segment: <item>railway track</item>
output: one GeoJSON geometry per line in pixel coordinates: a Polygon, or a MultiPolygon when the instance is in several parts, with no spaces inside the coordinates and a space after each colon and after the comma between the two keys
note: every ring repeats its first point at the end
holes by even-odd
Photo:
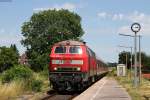
{"type": "Polygon", "coordinates": [[[52,90],[47,92],[49,93],[44,97],[40,100],[71,100],[76,96],[80,94],[75,93],[65,93],[61,94],[56,92],[57,91],[52,90]]]}
{"type": "MultiPolygon", "coordinates": [[[[79,95],[83,92],[89,87],[95,83],[95,82],[82,91],[73,93],[74,92],[68,93],[69,92],[65,93],[58,93],[54,90],[52,90],[48,91],[46,96],[41,99],[42,100],[71,100],[75,97],[79,95]]],[[[100,78],[102,78],[107,74],[102,74],[104,75],[99,76],[99,80],[96,81],[96,82],[100,80],[102,79],[100,78]]]]}

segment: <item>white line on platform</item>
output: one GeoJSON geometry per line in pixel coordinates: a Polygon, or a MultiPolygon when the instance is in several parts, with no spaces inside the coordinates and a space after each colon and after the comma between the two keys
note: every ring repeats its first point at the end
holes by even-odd
{"type": "Polygon", "coordinates": [[[102,88],[105,84],[107,80],[103,82],[103,83],[98,89],[95,94],[95,96],[94,94],[90,100],[94,100],[95,98],[98,94],[102,88]]]}

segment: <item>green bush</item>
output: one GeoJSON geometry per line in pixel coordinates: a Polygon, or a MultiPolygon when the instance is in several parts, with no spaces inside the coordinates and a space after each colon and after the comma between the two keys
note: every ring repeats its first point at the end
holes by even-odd
{"type": "Polygon", "coordinates": [[[46,79],[48,79],[49,74],[48,70],[48,66],[45,66],[43,70],[44,71],[41,71],[39,72],[40,76],[46,79]]]}
{"type": "Polygon", "coordinates": [[[32,80],[31,85],[32,91],[38,92],[41,91],[42,86],[43,82],[40,80],[32,80]]]}
{"type": "Polygon", "coordinates": [[[106,75],[109,76],[116,76],[116,69],[114,68],[106,75]]]}
{"type": "Polygon", "coordinates": [[[33,74],[31,73],[33,73],[31,69],[25,66],[20,65],[16,65],[18,66],[12,67],[12,68],[8,70],[3,73],[2,74],[2,81],[3,83],[12,81],[13,80],[28,80],[32,78],[33,76],[33,74]]]}

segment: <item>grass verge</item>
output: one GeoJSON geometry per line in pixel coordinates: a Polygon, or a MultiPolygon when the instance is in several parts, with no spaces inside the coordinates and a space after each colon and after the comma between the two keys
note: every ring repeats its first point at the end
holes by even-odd
{"type": "Polygon", "coordinates": [[[23,94],[25,90],[25,86],[24,82],[14,81],[13,82],[5,84],[1,84],[0,82],[0,98],[3,100],[13,98],[17,98],[17,96],[22,94],[22,92],[23,94]]]}
{"type": "Polygon", "coordinates": [[[140,84],[137,88],[134,87],[133,82],[133,77],[132,79],[130,74],[129,74],[125,77],[117,77],[115,73],[117,72],[113,70],[113,71],[108,74],[109,77],[113,77],[114,78],[119,82],[119,84],[123,86],[129,94],[131,96],[132,100],[149,100],[150,98],[150,81],[143,78],[142,79],[141,83],[140,84]]]}
{"type": "Polygon", "coordinates": [[[35,73],[34,71],[32,79],[29,81],[28,82],[24,80],[15,80],[8,83],[2,83],[1,78],[0,79],[0,100],[16,100],[18,98],[24,98],[36,100],[42,97],[44,93],[45,93],[50,89],[49,86],[48,75],[47,77],[48,73],[47,75],[43,74],[44,72],[35,73]]]}

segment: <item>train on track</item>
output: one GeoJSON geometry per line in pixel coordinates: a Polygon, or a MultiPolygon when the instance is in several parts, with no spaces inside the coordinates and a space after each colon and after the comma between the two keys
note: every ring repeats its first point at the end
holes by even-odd
{"type": "Polygon", "coordinates": [[[108,68],[106,64],[96,56],[96,54],[87,46],[85,42],[82,42],[70,40],[65,40],[67,41],[62,41],[54,44],[52,48],[50,56],[49,71],[49,78],[50,82],[52,85],[54,90],[59,91],[78,91],[82,90],[86,87],[90,85],[99,79],[100,76],[103,75],[108,72],[108,68]]]}

